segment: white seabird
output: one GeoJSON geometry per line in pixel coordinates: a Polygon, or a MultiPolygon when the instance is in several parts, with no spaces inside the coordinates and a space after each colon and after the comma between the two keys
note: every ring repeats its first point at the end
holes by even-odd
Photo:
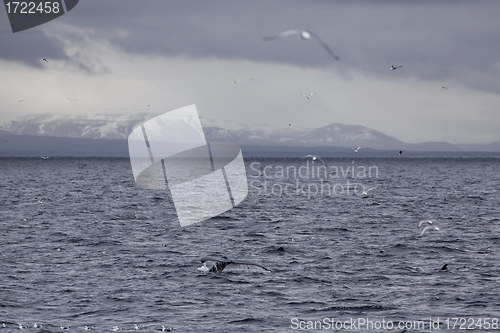
{"type": "Polygon", "coordinates": [[[330,56],[332,56],[335,60],[339,61],[340,59],[330,48],[319,36],[311,31],[307,30],[289,30],[278,34],[274,36],[266,37],[264,37],[264,41],[269,41],[284,37],[290,36],[293,35],[299,35],[303,39],[308,40],[312,37],[314,37],[321,45],[327,52],[330,56]]]}
{"type": "Polygon", "coordinates": [[[362,195],[367,195],[369,191],[376,189],[378,188],[376,187],[372,188],[366,190],[362,192],[362,195]]]}
{"type": "Polygon", "coordinates": [[[303,96],[307,98],[308,99],[312,98],[310,97],[312,96],[316,94],[317,93],[311,93],[309,94],[301,94],[301,96],[303,96]]]}
{"type": "Polygon", "coordinates": [[[433,224],[433,220],[423,220],[419,222],[418,228],[419,228],[423,225],[422,224],[428,223],[427,224],[431,225],[433,224]]]}
{"type": "Polygon", "coordinates": [[[428,226],[426,227],[422,230],[422,231],[420,235],[422,235],[428,230],[434,230],[438,231],[440,230],[439,227],[435,226],[428,226]]]}
{"type": "Polygon", "coordinates": [[[310,158],[314,161],[318,160],[322,163],[325,168],[327,167],[325,162],[319,157],[315,155],[307,155],[304,157],[302,158],[310,158]]]}
{"type": "Polygon", "coordinates": [[[391,67],[389,68],[392,70],[397,70],[397,69],[402,67],[402,65],[398,66],[395,66],[391,64],[388,62],[390,61],[386,62],[390,64],[391,67]]]}

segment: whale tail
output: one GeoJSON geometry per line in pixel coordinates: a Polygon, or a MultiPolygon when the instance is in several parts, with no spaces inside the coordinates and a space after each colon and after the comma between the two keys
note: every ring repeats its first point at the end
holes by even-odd
{"type": "Polygon", "coordinates": [[[230,264],[243,265],[254,266],[259,267],[267,271],[271,271],[271,270],[262,265],[259,264],[251,261],[245,260],[236,260],[230,259],[224,256],[220,257],[208,256],[207,256],[200,258],[200,260],[203,264],[204,263],[208,261],[213,261],[215,262],[213,266],[209,269],[209,272],[219,272],[223,271],[226,267],[226,266],[230,264]]]}

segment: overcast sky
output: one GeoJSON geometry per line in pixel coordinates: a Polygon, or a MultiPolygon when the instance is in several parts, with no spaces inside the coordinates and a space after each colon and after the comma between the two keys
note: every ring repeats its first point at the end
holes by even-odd
{"type": "Polygon", "coordinates": [[[64,115],[123,113],[161,113],[195,103],[202,117],[224,123],[247,124],[249,128],[266,125],[272,128],[285,128],[290,123],[298,127],[317,128],[333,122],[367,126],[407,142],[438,141],[465,143],[486,143],[500,139],[500,1],[409,1],[255,0],[201,1],[181,0],[82,0],[73,10],[56,20],[16,34],[12,34],[5,9],[0,8],[0,123],[31,114],[52,113],[64,115]],[[262,39],[290,29],[308,29],[319,35],[341,59],[338,63],[314,40],[303,40],[297,35],[266,42],[262,39]],[[392,71],[388,62],[404,67],[392,71]],[[300,95],[314,93],[310,100],[300,95]],[[244,79],[234,85],[233,79],[244,79]]]}

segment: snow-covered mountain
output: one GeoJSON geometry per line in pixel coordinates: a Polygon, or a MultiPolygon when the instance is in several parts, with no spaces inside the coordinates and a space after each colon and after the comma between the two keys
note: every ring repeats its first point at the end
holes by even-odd
{"type": "MultiPolygon", "coordinates": [[[[429,142],[412,144],[406,143],[373,129],[358,125],[350,125],[334,123],[315,129],[307,129],[292,127],[277,129],[268,128],[259,130],[244,129],[242,128],[230,130],[218,126],[211,121],[202,119],[203,127],[207,141],[212,142],[220,141],[227,142],[232,142],[242,146],[295,147],[312,147],[317,146],[353,148],[358,146],[380,150],[437,151],[479,151],[500,152],[500,142],[485,144],[468,145],[464,144],[453,144],[442,142],[429,142]]],[[[68,118],[52,115],[41,115],[24,117],[1,126],[0,135],[11,134],[20,135],[74,138],[101,139],[117,139],[126,140],[128,136],[134,127],[155,116],[150,114],[131,115],[127,114],[110,114],[106,115],[83,116],[68,118]]]]}
{"type": "Polygon", "coordinates": [[[6,130],[14,134],[23,135],[35,135],[57,137],[83,138],[100,139],[126,139],[133,128],[151,117],[147,115],[128,115],[124,114],[102,115],[71,117],[63,118],[59,116],[43,114],[45,115],[27,116],[3,125],[2,129],[6,130]]]}
{"type": "Polygon", "coordinates": [[[290,130],[289,133],[281,130],[279,134],[275,134],[262,131],[239,130],[233,131],[227,130],[216,127],[204,127],[206,137],[208,141],[226,141],[235,143],[244,146],[251,145],[274,146],[324,146],[347,147],[359,146],[377,149],[400,149],[405,143],[378,131],[363,126],[334,123],[317,129],[300,131],[298,132],[290,130]]]}

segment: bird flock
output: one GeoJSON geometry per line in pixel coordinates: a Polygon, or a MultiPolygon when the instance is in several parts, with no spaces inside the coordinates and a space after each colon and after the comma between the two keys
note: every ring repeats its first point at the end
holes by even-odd
{"type": "MultiPolygon", "coordinates": [[[[3,322],[0,328],[5,329],[11,328],[24,329],[35,328],[43,329],[44,325],[40,323],[35,323],[31,326],[22,324],[21,323],[15,324],[10,324],[3,322]]],[[[60,330],[68,331],[73,329],[93,330],[101,332],[106,331],[110,331],[103,328],[98,328],[95,326],[90,326],[86,325],[82,327],[75,327],[71,326],[59,325],[60,330]]],[[[162,324],[161,328],[157,327],[156,330],[164,332],[173,332],[176,328],[163,326],[162,324]]],[[[114,325],[110,330],[115,332],[118,331],[131,330],[128,328],[114,325]]],[[[135,324],[133,326],[133,330],[137,330],[148,329],[149,327],[141,325],[135,324]]],[[[47,330],[41,330],[44,332],[50,332],[47,330]]],[[[50,325],[45,325],[46,327],[50,325]]]]}

